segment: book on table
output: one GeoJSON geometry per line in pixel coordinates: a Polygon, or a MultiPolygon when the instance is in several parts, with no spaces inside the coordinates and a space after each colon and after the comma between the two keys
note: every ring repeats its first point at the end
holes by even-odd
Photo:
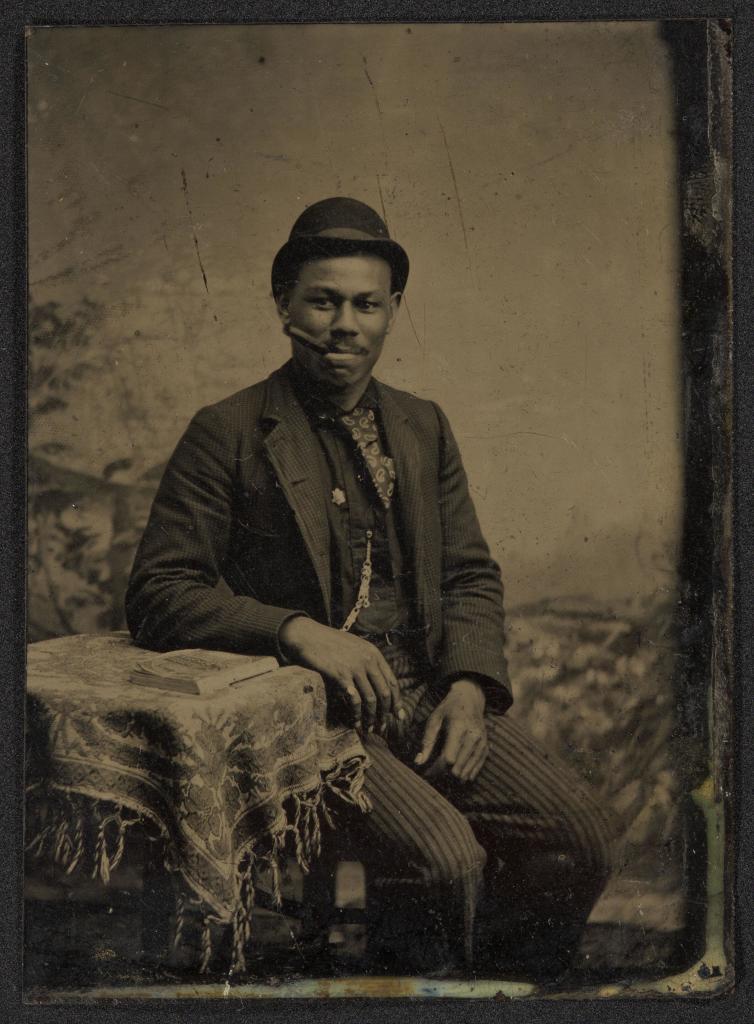
{"type": "Polygon", "coordinates": [[[198,695],[214,694],[228,687],[236,687],[248,681],[277,669],[280,665],[274,656],[244,655],[228,652],[200,649],[183,649],[147,657],[137,664],[130,674],[130,681],[138,685],[198,695]]]}

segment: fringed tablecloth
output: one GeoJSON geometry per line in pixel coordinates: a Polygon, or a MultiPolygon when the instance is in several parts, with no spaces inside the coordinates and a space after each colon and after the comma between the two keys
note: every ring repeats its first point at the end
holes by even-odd
{"type": "MultiPolygon", "coordinates": [[[[179,873],[209,916],[233,926],[233,970],[245,969],[244,950],[250,937],[254,870],[263,865],[278,879],[279,859],[288,841],[304,872],[319,852],[321,821],[330,823],[329,807],[341,800],[369,810],[362,787],[367,757],[354,730],[327,723],[324,685],[318,674],[298,667],[283,668],[208,698],[141,687],[129,682],[130,671],[145,654],[125,633],[65,637],[33,644],[29,647],[27,685],[27,849],[36,854],[51,853],[67,871],[84,870],[106,882],[123,855],[128,828],[138,822],[155,826],[165,841],[166,868],[179,873]]],[[[208,922],[201,969],[207,969],[212,953],[208,922]]]]}

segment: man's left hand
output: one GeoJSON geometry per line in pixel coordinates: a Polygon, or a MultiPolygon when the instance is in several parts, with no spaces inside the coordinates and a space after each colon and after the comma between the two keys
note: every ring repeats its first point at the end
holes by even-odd
{"type": "Polygon", "coordinates": [[[439,740],[444,739],[442,748],[425,772],[425,778],[432,779],[447,772],[460,782],[474,781],[485,762],[488,752],[487,732],[484,719],[485,695],[481,685],[473,679],[461,678],[452,683],[446,696],[438,705],[427,720],[421,749],[415,760],[416,767],[420,767],[428,763],[439,740]]]}

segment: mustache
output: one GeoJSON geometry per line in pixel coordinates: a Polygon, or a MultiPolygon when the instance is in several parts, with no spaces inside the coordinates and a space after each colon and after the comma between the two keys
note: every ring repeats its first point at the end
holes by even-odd
{"type": "Polygon", "coordinates": [[[285,334],[305,347],[322,355],[330,353],[362,355],[367,354],[368,350],[360,346],[352,344],[343,344],[339,341],[311,335],[300,328],[287,325],[283,328],[285,334]]]}

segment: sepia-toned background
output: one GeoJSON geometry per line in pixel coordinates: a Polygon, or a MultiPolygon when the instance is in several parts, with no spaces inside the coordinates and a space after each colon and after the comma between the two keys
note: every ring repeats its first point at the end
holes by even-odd
{"type": "Polygon", "coordinates": [[[133,552],[164,462],[196,409],[264,376],[288,357],[270,296],[269,264],[303,206],[331,194],[349,194],[380,209],[413,262],[405,303],[378,370],[385,381],[441,403],[455,428],[482,523],[506,582],[515,709],[539,738],[571,759],[620,818],[619,872],[593,918],[668,935],[682,929],[685,909],[679,812],[684,788],[667,751],[673,723],[673,622],[683,501],[677,160],[670,58],[658,24],[304,26],[35,29],[29,40],[30,520],[29,639],[123,628],[122,595],[133,552]]]}

